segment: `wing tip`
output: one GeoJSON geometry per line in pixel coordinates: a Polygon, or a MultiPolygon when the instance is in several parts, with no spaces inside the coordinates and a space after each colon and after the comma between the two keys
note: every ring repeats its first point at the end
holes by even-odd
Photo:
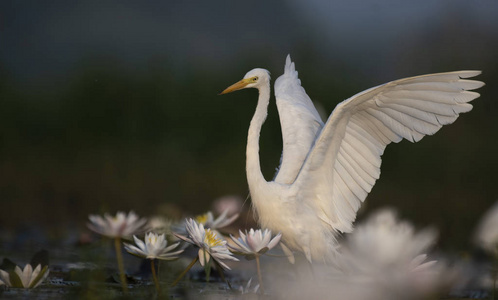
{"type": "Polygon", "coordinates": [[[465,89],[468,90],[473,90],[481,88],[486,85],[485,83],[481,81],[473,80],[472,82],[476,85],[471,87],[472,88],[465,89]]]}
{"type": "Polygon", "coordinates": [[[480,70],[461,70],[463,71],[458,71],[460,79],[461,78],[469,78],[477,76],[481,74],[483,72],[480,70]]]}
{"type": "Polygon", "coordinates": [[[294,62],[292,62],[290,54],[288,54],[286,58],[286,62],[284,70],[284,74],[287,75],[294,75],[297,79],[297,73],[295,69],[295,65],[294,62]]]}
{"type": "Polygon", "coordinates": [[[486,85],[485,84],[484,82],[479,80],[464,80],[462,79],[471,78],[479,75],[483,73],[482,72],[481,70],[461,70],[463,71],[458,71],[460,80],[461,82],[463,81],[474,84],[473,85],[473,86],[465,88],[463,89],[466,90],[473,90],[478,89],[486,85]]]}

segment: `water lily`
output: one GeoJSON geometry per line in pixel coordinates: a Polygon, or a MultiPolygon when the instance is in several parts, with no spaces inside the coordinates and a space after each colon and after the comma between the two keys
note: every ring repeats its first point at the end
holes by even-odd
{"type": "Polygon", "coordinates": [[[97,233],[111,238],[117,238],[128,237],[145,231],[145,227],[147,223],[147,218],[139,218],[132,210],[128,214],[121,212],[117,212],[116,216],[112,216],[106,213],[104,217],[97,215],[89,215],[90,223],[87,223],[88,228],[97,233]]]}
{"type": "Polygon", "coordinates": [[[0,285],[5,285],[10,287],[19,288],[34,288],[41,284],[47,277],[49,273],[48,266],[41,267],[41,264],[37,265],[33,270],[32,265],[28,264],[22,269],[17,265],[14,270],[10,272],[5,271],[0,269],[0,285]]]}
{"type": "Polygon", "coordinates": [[[238,217],[239,215],[238,213],[228,217],[227,216],[229,210],[225,209],[221,215],[219,215],[215,220],[211,210],[206,213],[202,215],[197,216],[195,219],[198,223],[202,224],[205,228],[209,228],[213,230],[216,230],[227,226],[234,222],[238,217]]]}
{"type": "Polygon", "coordinates": [[[130,244],[124,243],[124,247],[130,254],[148,259],[173,260],[179,258],[176,256],[184,251],[183,249],[172,252],[181,243],[177,243],[167,246],[167,241],[165,238],[165,234],[158,235],[157,233],[150,232],[145,235],[144,241],[141,240],[134,235],[133,238],[135,242],[136,246],[130,244]]]}
{"type": "MultiPolygon", "coordinates": [[[[226,217],[231,210],[227,207],[215,220],[213,213],[209,211],[203,214],[195,216],[193,219],[198,223],[203,225],[207,229],[211,229],[217,236],[221,236],[220,229],[225,227],[233,223],[240,215],[237,213],[229,217],[226,217]]],[[[177,223],[171,226],[174,232],[179,235],[188,236],[188,233],[185,226],[183,222],[177,223]]]]}
{"type": "Polygon", "coordinates": [[[331,253],[335,259],[332,264],[322,264],[313,262],[312,271],[313,276],[307,276],[310,265],[306,260],[298,260],[291,270],[285,263],[276,266],[270,270],[278,270],[279,274],[273,275],[272,286],[274,298],[311,299],[393,300],[437,299],[441,292],[447,292],[454,284],[461,274],[459,270],[444,263],[444,257],[437,261],[430,259],[427,253],[435,242],[436,232],[430,229],[417,229],[414,225],[407,221],[399,219],[392,210],[382,210],[372,215],[362,223],[357,224],[353,232],[344,236],[336,253],[331,253]],[[299,269],[304,276],[290,277],[291,272],[295,268],[299,269]]]}
{"type": "Polygon", "coordinates": [[[168,235],[172,234],[172,227],[174,226],[174,222],[170,219],[166,218],[162,216],[157,215],[149,218],[148,224],[149,230],[153,231],[157,233],[164,233],[168,235]]]}
{"type": "Polygon", "coordinates": [[[498,203],[495,203],[486,213],[481,220],[479,225],[476,231],[474,240],[476,244],[484,249],[494,256],[498,257],[498,203]]]}
{"type": "Polygon", "coordinates": [[[96,215],[89,215],[90,223],[87,223],[88,228],[97,233],[114,239],[116,255],[120,277],[121,284],[124,292],[127,293],[127,285],[123,262],[121,250],[121,237],[127,237],[145,231],[147,222],[147,219],[138,217],[132,210],[127,214],[121,212],[117,212],[116,216],[112,216],[106,213],[103,217],[96,215]]]}
{"type": "Polygon", "coordinates": [[[495,292],[496,288],[496,283],[498,276],[498,203],[496,203],[487,211],[481,220],[477,228],[474,238],[474,242],[480,247],[486,251],[494,257],[494,261],[493,265],[491,269],[493,284],[493,293],[492,299],[494,299],[495,292]]]}
{"type": "Polygon", "coordinates": [[[230,250],[234,253],[245,256],[248,260],[256,259],[257,270],[259,282],[262,292],[264,293],[263,283],[262,278],[260,265],[259,256],[265,253],[269,250],[276,246],[279,242],[281,238],[281,234],[280,233],[272,239],[272,234],[270,230],[266,229],[263,232],[261,229],[255,230],[251,228],[250,230],[245,232],[245,234],[239,230],[240,237],[236,238],[231,235],[230,237],[234,242],[236,246],[229,245],[230,250]]]}
{"type": "MultiPolygon", "coordinates": [[[[231,268],[222,261],[225,260],[229,260],[238,261],[238,259],[232,256],[232,254],[228,249],[226,245],[226,241],[218,237],[216,233],[210,229],[205,229],[203,225],[190,218],[189,220],[186,220],[186,229],[188,233],[188,237],[183,236],[175,233],[175,236],[199,248],[198,255],[193,261],[174,283],[173,285],[177,283],[195,263],[195,262],[199,261],[202,266],[205,267],[207,277],[207,281],[209,281],[209,275],[211,263],[211,257],[216,265],[220,266],[223,269],[229,269],[231,268]]],[[[219,270],[221,275],[223,276],[223,271],[219,270]]]]}
{"type": "Polygon", "coordinates": [[[160,287],[155,268],[154,259],[167,260],[173,260],[179,258],[176,256],[184,251],[183,249],[172,252],[180,244],[179,242],[171,245],[168,248],[167,241],[164,234],[159,235],[156,233],[149,232],[149,233],[145,235],[144,241],[138,239],[135,235],[133,236],[136,246],[130,244],[124,243],[124,246],[128,253],[133,255],[151,260],[151,269],[154,281],[158,294],[160,294],[160,287]]]}
{"type": "Polygon", "coordinates": [[[427,261],[426,251],[435,243],[436,234],[434,230],[429,229],[417,231],[411,223],[398,220],[394,212],[390,210],[383,210],[371,216],[365,223],[359,225],[354,232],[348,235],[342,247],[338,262],[349,279],[356,281],[360,280],[372,286],[383,287],[385,293],[392,294],[405,293],[422,298],[435,292],[438,288],[448,282],[443,274],[444,268],[433,260],[427,261]]]}
{"type": "Polygon", "coordinates": [[[239,230],[239,237],[235,238],[234,236],[230,235],[235,244],[234,246],[230,245],[228,246],[233,253],[246,256],[247,259],[254,259],[259,256],[265,253],[269,250],[276,246],[280,241],[281,237],[280,233],[272,238],[272,234],[270,230],[266,229],[264,231],[260,229],[257,230],[251,229],[244,233],[239,230]]]}
{"type": "Polygon", "coordinates": [[[366,273],[375,272],[385,267],[399,267],[406,268],[413,265],[414,258],[426,252],[427,249],[435,243],[436,233],[434,230],[428,229],[417,232],[411,223],[404,221],[399,221],[393,211],[389,210],[383,210],[374,214],[364,223],[359,225],[352,234],[348,234],[343,250],[343,255],[340,259],[346,258],[346,262],[353,268],[366,273]]]}

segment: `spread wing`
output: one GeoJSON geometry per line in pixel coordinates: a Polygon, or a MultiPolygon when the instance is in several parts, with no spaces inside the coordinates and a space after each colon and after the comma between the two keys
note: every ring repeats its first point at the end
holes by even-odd
{"type": "Polygon", "coordinates": [[[479,93],[468,91],[482,87],[483,82],[462,79],[477,76],[481,71],[459,71],[426,75],[398,80],[364,91],[340,103],[334,110],[318,137],[292,187],[297,196],[296,201],[304,201],[313,206],[320,218],[337,230],[350,233],[357,211],[380,175],[381,157],[386,146],[392,142],[398,142],[404,138],[415,143],[425,136],[434,134],[444,125],[453,123],[461,113],[470,111],[473,107],[468,102],[479,97],[479,93]]]}
{"type": "Polygon", "coordinates": [[[323,126],[323,122],[320,117],[312,102],[301,85],[295,66],[288,54],[286,61],[284,72],[275,82],[275,89],[276,101],[281,124],[283,141],[283,148],[280,166],[274,181],[279,183],[290,184],[294,181],[302,166],[316,138],[317,134],[323,126]]]}

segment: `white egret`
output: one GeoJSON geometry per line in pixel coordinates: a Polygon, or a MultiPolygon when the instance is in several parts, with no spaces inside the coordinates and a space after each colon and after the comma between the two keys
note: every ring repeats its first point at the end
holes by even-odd
{"type": "Polygon", "coordinates": [[[280,167],[273,181],[266,181],[261,172],[259,157],[259,137],[262,126],[267,116],[267,108],[270,98],[270,76],[268,70],[257,68],[249,71],[243,79],[224,90],[223,94],[246,88],[256,88],[259,92],[258,103],[248,131],[246,171],[251,198],[261,226],[282,234],[283,241],[292,249],[304,252],[308,260],[330,260],[337,247],[336,236],[341,232],[351,232],[357,211],[380,175],[381,157],[386,146],[392,142],[399,142],[404,138],[415,143],[426,135],[433,135],[444,125],[454,122],[461,113],[470,111],[472,106],[469,102],[478,97],[479,93],[468,91],[484,86],[483,82],[463,79],[479,75],[481,71],[460,71],[425,75],[397,80],[369,89],[339,103],[324,124],[301,84],[294,64],[288,55],[283,75],[275,81],[275,95],[280,118],[283,138],[283,149],[280,167]]]}

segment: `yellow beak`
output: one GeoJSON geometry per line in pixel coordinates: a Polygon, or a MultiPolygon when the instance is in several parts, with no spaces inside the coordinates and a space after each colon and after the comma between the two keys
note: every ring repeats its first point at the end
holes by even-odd
{"type": "Polygon", "coordinates": [[[243,79],[238,82],[230,86],[221,92],[219,95],[225,94],[239,90],[245,87],[250,83],[251,83],[250,79],[243,79]]]}

